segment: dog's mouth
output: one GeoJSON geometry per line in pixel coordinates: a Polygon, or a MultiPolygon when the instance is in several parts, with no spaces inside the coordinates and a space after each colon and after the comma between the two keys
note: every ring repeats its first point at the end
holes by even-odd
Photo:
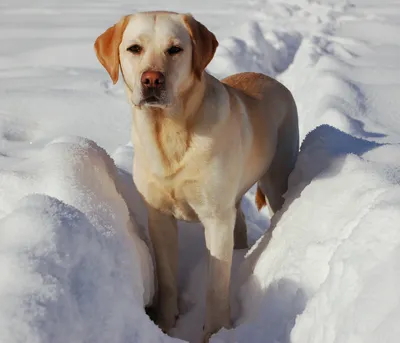
{"type": "Polygon", "coordinates": [[[152,107],[165,108],[167,105],[163,100],[155,96],[151,96],[141,100],[139,104],[139,107],[145,106],[146,107],[152,107]]]}
{"type": "Polygon", "coordinates": [[[140,101],[139,106],[159,107],[165,107],[168,105],[164,96],[163,92],[148,92],[148,94],[143,94],[143,96],[141,100],[140,101]]]}
{"type": "Polygon", "coordinates": [[[161,101],[160,97],[159,97],[155,95],[151,95],[146,98],[142,99],[142,104],[149,104],[160,103],[161,101]]]}

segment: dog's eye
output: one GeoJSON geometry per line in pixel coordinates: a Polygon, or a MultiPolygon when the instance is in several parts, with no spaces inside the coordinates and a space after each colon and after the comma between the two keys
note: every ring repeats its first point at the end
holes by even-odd
{"type": "Polygon", "coordinates": [[[170,55],[175,55],[181,52],[182,51],[184,50],[178,46],[173,46],[171,47],[167,50],[167,53],[170,55]]]}
{"type": "Polygon", "coordinates": [[[127,50],[134,54],[140,54],[142,50],[142,47],[140,45],[136,44],[135,44],[131,46],[127,49],[127,50]]]}

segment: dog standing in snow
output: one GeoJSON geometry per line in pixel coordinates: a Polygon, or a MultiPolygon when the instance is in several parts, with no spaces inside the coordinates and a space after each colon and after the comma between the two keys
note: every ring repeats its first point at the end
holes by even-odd
{"type": "Polygon", "coordinates": [[[178,315],[177,269],[178,263],[178,236],[176,220],[199,221],[203,224],[209,259],[208,265],[204,341],[221,328],[231,326],[229,295],[230,274],[233,248],[247,248],[246,226],[240,204],[242,197],[251,186],[258,181],[256,202],[259,209],[266,204],[266,198],[274,213],[283,205],[289,175],[294,167],[298,152],[299,137],[296,105],[290,91],[277,81],[263,74],[251,73],[240,73],[219,81],[204,70],[214,56],[218,43],[215,35],[190,15],[159,11],[138,13],[124,17],[98,37],[95,43],[97,57],[115,84],[121,71],[133,113],[132,136],[135,152],[133,171],[134,183],[148,206],[148,227],[154,250],[158,283],[157,302],[158,324],[166,332],[174,326],[178,315]]]}

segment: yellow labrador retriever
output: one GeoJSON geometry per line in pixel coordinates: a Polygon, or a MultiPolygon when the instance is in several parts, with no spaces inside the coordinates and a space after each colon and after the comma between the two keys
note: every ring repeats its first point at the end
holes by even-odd
{"type": "Polygon", "coordinates": [[[219,46],[214,34],[190,15],[159,11],[138,13],[124,17],[98,37],[95,43],[96,56],[109,74],[114,84],[118,81],[120,68],[133,114],[132,139],[135,150],[133,177],[138,190],[147,204],[149,231],[154,249],[158,283],[157,300],[158,324],[166,332],[174,326],[178,313],[177,277],[178,249],[177,219],[189,221],[199,221],[204,225],[206,245],[209,255],[204,332],[204,342],[221,327],[231,327],[229,296],[230,273],[233,248],[247,248],[246,227],[240,205],[241,198],[254,183],[258,182],[256,202],[259,209],[266,204],[266,197],[274,213],[282,207],[289,177],[297,158],[299,141],[297,109],[292,95],[282,84],[267,76],[255,73],[236,74],[220,81],[204,71],[219,46]]]}

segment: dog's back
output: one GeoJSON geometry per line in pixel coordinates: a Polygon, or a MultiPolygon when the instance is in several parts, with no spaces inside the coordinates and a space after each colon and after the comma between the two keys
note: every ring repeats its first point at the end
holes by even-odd
{"type": "Polygon", "coordinates": [[[274,213],[282,207],[284,200],[283,196],[287,189],[289,176],[293,169],[297,158],[299,146],[298,118],[296,105],[292,95],[289,90],[275,79],[259,73],[246,72],[232,75],[222,80],[221,82],[242,93],[251,99],[244,99],[250,107],[256,106],[258,108],[248,112],[250,119],[253,123],[253,127],[255,134],[255,138],[258,142],[266,140],[265,136],[273,132],[278,133],[275,153],[267,168],[269,170],[259,179],[256,197],[256,204],[259,209],[266,205],[265,196],[267,197],[271,208],[274,213]],[[277,126],[274,130],[270,131],[273,123],[277,126]]]}
{"type": "Polygon", "coordinates": [[[231,75],[220,81],[231,87],[242,91],[246,94],[250,96],[259,100],[263,97],[265,92],[267,88],[275,86],[279,83],[274,79],[263,74],[251,72],[245,72],[231,75]]]}

